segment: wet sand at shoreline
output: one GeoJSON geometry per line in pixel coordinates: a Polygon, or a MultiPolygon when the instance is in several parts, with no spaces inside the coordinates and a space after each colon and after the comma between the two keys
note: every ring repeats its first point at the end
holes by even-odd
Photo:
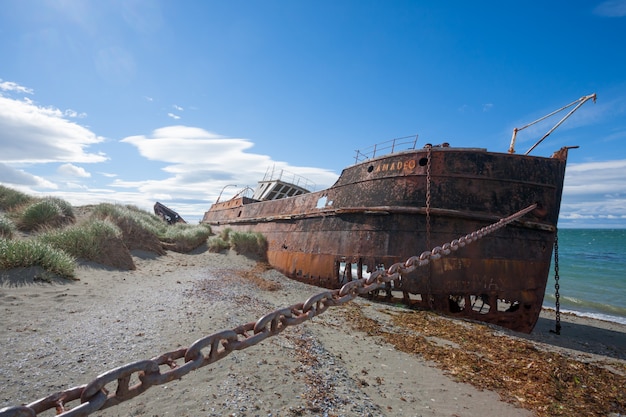
{"type": "MultiPolygon", "coordinates": [[[[273,270],[260,270],[256,262],[233,253],[215,254],[200,250],[191,254],[170,253],[159,257],[150,253],[134,252],[136,271],[120,271],[87,264],[78,269],[79,282],[57,281],[50,283],[33,280],[31,271],[0,271],[0,317],[1,347],[6,356],[0,368],[0,408],[29,403],[52,393],[91,382],[99,374],[122,365],[190,346],[196,340],[218,331],[233,329],[275,310],[304,301],[322,289],[290,280],[273,270]],[[271,286],[264,287],[246,279],[253,273],[271,286]]],[[[532,416],[534,412],[502,399],[498,393],[455,381],[452,376],[420,356],[399,351],[382,338],[352,329],[345,319],[350,310],[334,306],[326,312],[251,347],[233,352],[219,361],[189,373],[180,380],[152,387],[142,394],[119,405],[92,413],[97,416],[483,416],[532,416]]],[[[585,363],[596,362],[626,370],[626,325],[563,314],[561,336],[549,332],[554,328],[554,312],[544,311],[535,330],[530,336],[495,328],[499,335],[535,343],[540,349],[563,354],[585,363]]],[[[397,331],[387,317],[403,310],[401,306],[382,305],[360,298],[351,302],[362,315],[379,321],[387,331],[397,331]]],[[[116,389],[114,382],[106,388],[116,389]]]]}

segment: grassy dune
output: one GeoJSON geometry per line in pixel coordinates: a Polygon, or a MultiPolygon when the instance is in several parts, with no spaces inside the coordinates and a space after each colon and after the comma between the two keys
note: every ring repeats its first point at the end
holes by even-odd
{"type": "Polygon", "coordinates": [[[184,253],[190,252],[204,245],[213,252],[233,249],[241,254],[264,258],[267,244],[263,236],[256,234],[228,233],[213,237],[210,226],[201,224],[193,225],[180,223],[170,226],[159,217],[134,206],[105,203],[89,206],[74,207],[62,199],[50,197],[36,198],[0,185],[0,269],[25,268],[37,266],[56,276],[73,279],[77,260],[88,261],[124,270],[136,269],[130,251],[141,250],[163,255],[169,250],[184,253]]]}

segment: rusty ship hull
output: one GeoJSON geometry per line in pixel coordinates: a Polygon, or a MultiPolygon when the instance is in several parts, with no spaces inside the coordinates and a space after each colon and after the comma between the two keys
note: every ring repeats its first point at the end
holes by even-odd
{"type": "Polygon", "coordinates": [[[397,294],[410,304],[452,316],[482,321],[527,333],[533,329],[541,310],[549,272],[563,187],[567,154],[566,147],[550,157],[497,153],[475,148],[425,147],[369,159],[346,168],[331,188],[277,200],[259,201],[245,196],[214,204],[204,215],[202,222],[211,225],[215,233],[227,227],[235,231],[261,232],[268,241],[267,261],[276,269],[290,278],[330,289],[339,288],[347,282],[365,276],[375,269],[384,268],[488,225],[532,204],[539,205],[533,212],[473,244],[460,249],[404,276],[389,289],[389,295],[397,294]]]}

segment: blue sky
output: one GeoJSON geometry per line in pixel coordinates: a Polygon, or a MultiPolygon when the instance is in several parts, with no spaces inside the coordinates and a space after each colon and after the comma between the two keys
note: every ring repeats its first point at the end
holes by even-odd
{"type": "MultiPolygon", "coordinates": [[[[164,203],[195,223],[227,184],[222,198],[228,198],[244,186],[254,186],[270,166],[311,178],[318,190],[331,185],[344,168],[354,162],[354,151],[396,137],[418,134],[421,144],[448,142],[453,146],[482,148],[506,153],[513,130],[587,94],[598,93],[597,103],[588,102],[531,154],[547,156],[562,146],[581,146],[570,153],[559,227],[626,227],[626,0],[592,1],[380,1],[358,0],[171,1],[3,0],[0,11],[0,183],[34,195],[57,195],[76,205],[110,202],[133,204],[150,211],[155,201],[164,203]]],[[[524,130],[519,134],[516,150],[522,154],[559,119],[524,130]]]]}

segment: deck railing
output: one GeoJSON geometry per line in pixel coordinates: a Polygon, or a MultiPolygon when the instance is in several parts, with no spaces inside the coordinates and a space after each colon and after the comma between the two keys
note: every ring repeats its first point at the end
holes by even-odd
{"type": "Polygon", "coordinates": [[[399,151],[415,149],[418,138],[418,134],[415,135],[396,138],[381,143],[373,145],[362,150],[356,150],[355,160],[355,164],[379,156],[399,151]]]}
{"type": "Polygon", "coordinates": [[[262,181],[283,181],[287,183],[292,184],[307,190],[311,191],[315,190],[316,184],[310,180],[304,177],[294,173],[288,171],[283,169],[277,169],[273,166],[270,168],[268,168],[262,181]]]}

